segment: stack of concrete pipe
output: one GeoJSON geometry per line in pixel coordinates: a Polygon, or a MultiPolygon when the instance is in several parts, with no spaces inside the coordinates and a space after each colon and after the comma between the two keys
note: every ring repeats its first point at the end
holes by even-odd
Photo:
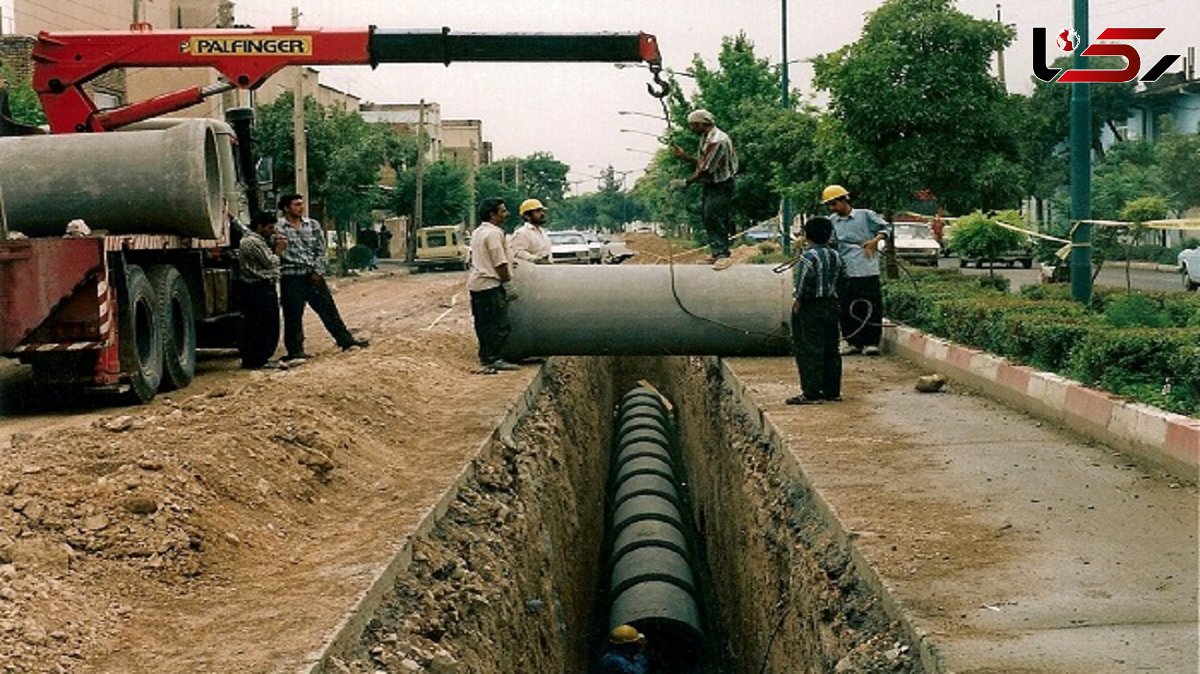
{"type": "Polygon", "coordinates": [[[610,560],[610,628],[629,623],[648,636],[651,644],[699,653],[703,636],[695,575],[693,569],[680,482],[677,474],[669,413],[658,393],[642,386],[624,394],[618,409],[611,495],[610,539],[613,543],[610,560]]]}

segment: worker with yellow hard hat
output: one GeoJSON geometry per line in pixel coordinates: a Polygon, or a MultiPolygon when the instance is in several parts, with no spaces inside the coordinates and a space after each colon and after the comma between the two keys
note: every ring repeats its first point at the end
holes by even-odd
{"type": "Polygon", "coordinates": [[[517,265],[526,262],[537,264],[547,264],[552,262],[551,242],[544,227],[547,208],[537,198],[530,198],[523,201],[518,207],[518,211],[524,222],[512,235],[509,241],[509,249],[517,265]]]}
{"type": "Polygon", "coordinates": [[[646,637],[635,628],[624,623],[612,629],[609,636],[609,649],[600,660],[600,674],[646,674],[648,670],[648,662],[646,657],[643,653],[646,643],[646,637]]]}
{"type": "Polygon", "coordinates": [[[888,223],[872,210],[852,207],[848,190],[841,185],[831,184],[822,191],[821,200],[831,211],[830,219],[833,224],[837,251],[845,265],[846,283],[840,291],[840,322],[843,344],[840,350],[841,355],[863,354],[873,356],[880,354],[879,346],[882,336],[883,299],[880,280],[879,245],[887,239],[888,223]]]}

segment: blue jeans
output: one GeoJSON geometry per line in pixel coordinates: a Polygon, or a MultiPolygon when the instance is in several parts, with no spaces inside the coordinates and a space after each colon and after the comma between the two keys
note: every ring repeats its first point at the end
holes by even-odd
{"type": "Polygon", "coordinates": [[[733,234],[731,207],[734,190],[734,181],[732,178],[721,183],[703,183],[702,220],[706,232],[712,257],[726,257],[730,256],[729,237],[733,234]]]}

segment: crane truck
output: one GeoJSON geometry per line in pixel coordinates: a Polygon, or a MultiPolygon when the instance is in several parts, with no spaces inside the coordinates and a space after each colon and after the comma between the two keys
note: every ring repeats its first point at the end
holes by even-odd
{"type": "Polygon", "coordinates": [[[400,63],[503,62],[646,62],[655,77],[649,93],[661,98],[666,92],[656,38],[646,33],[560,34],[495,34],[365,29],[335,30],[292,28],[155,31],[142,27],[129,31],[39,34],[34,49],[33,86],[48,118],[49,134],[0,118],[0,219],[0,354],[31,366],[35,384],[109,391],[143,403],[160,391],[187,387],[195,374],[196,348],[236,346],[239,317],[235,282],[237,263],[229,212],[257,210],[255,190],[245,188],[253,179],[252,110],[228,110],[225,121],[161,118],[231,89],[255,89],[285,66],[400,63]],[[127,67],[210,67],[222,75],[218,84],[191,88],[104,110],[98,108],[83,85],[111,69],[127,67]]]}

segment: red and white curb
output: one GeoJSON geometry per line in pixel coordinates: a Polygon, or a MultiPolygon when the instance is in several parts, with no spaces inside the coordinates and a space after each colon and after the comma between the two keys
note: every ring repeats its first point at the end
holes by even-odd
{"type": "Polygon", "coordinates": [[[941,339],[903,325],[893,324],[884,328],[884,342],[891,352],[974,388],[991,397],[1067,427],[1073,431],[1162,468],[1176,476],[1195,483],[1200,472],[1200,419],[1169,412],[1149,405],[1127,401],[1108,393],[1094,389],[1058,375],[1011,363],[1007,359],[941,339]]]}

